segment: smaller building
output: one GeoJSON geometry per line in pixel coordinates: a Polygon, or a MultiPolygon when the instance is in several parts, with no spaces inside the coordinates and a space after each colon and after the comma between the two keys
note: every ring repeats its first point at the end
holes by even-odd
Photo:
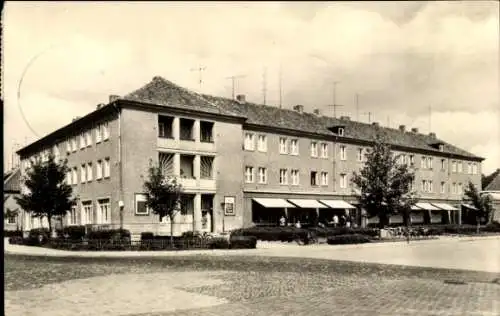
{"type": "Polygon", "coordinates": [[[500,173],[497,173],[497,174],[493,180],[486,186],[485,190],[480,193],[483,194],[487,194],[491,197],[494,210],[492,215],[491,216],[491,221],[500,223],[500,173]]]}
{"type": "Polygon", "coordinates": [[[17,203],[15,197],[20,196],[20,169],[16,168],[4,174],[4,211],[4,231],[11,231],[20,230],[22,226],[21,220],[21,209],[17,203]],[[16,214],[17,212],[17,216],[13,216],[10,214],[16,214]]]}

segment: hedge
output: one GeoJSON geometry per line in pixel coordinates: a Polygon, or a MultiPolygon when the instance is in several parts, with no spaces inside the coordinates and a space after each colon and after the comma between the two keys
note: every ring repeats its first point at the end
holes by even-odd
{"type": "Polygon", "coordinates": [[[236,236],[231,235],[229,242],[232,249],[255,249],[257,244],[257,238],[254,236],[242,236],[234,235],[236,236]]]}
{"type": "Polygon", "coordinates": [[[235,230],[231,232],[231,236],[252,236],[256,237],[256,239],[264,241],[275,241],[290,242],[298,239],[305,240],[310,232],[306,229],[299,228],[293,227],[251,227],[249,228],[244,228],[235,230]]]}
{"type": "Polygon", "coordinates": [[[367,236],[359,234],[347,234],[345,235],[341,235],[329,236],[327,239],[327,243],[331,245],[346,244],[354,244],[367,243],[371,242],[371,238],[367,236]]]}
{"type": "Polygon", "coordinates": [[[358,228],[336,227],[338,228],[328,227],[324,228],[318,227],[309,229],[313,232],[319,237],[326,237],[342,235],[351,235],[356,234],[368,236],[373,238],[379,236],[379,228],[358,228]]]}
{"type": "Polygon", "coordinates": [[[108,230],[104,230],[90,231],[87,235],[87,239],[90,240],[117,240],[130,239],[131,234],[129,230],[123,229],[110,229],[108,230]]]}
{"type": "Polygon", "coordinates": [[[19,230],[4,230],[4,237],[22,237],[23,235],[23,231],[19,230]]]}

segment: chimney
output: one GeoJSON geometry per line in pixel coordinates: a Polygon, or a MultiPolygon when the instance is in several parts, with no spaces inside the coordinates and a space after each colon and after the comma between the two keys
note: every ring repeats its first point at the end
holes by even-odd
{"type": "Polygon", "coordinates": [[[406,126],[405,125],[401,125],[400,124],[399,129],[401,132],[405,132],[406,126]]]}
{"type": "Polygon", "coordinates": [[[434,132],[430,132],[429,135],[431,138],[436,139],[436,134],[434,132]]]}
{"type": "Polygon", "coordinates": [[[350,121],[350,117],[348,116],[340,116],[340,120],[350,121]]]}
{"type": "Polygon", "coordinates": [[[240,94],[236,96],[236,101],[241,104],[244,104],[246,101],[246,96],[244,94],[240,94]]]}
{"type": "Polygon", "coordinates": [[[121,98],[120,97],[119,95],[110,95],[109,98],[109,103],[111,103],[121,98]]]}
{"type": "Polygon", "coordinates": [[[303,113],[304,107],[303,105],[296,105],[293,107],[293,111],[294,110],[300,113],[303,113]]]}
{"type": "Polygon", "coordinates": [[[378,127],[379,125],[379,123],[377,122],[373,122],[372,125],[378,127]]]}
{"type": "Polygon", "coordinates": [[[413,133],[418,133],[419,129],[418,131],[418,128],[412,128],[411,131],[413,133]]]}
{"type": "Polygon", "coordinates": [[[319,109],[314,109],[313,113],[318,116],[322,115],[321,114],[321,113],[319,109]]]}
{"type": "Polygon", "coordinates": [[[97,105],[96,108],[98,110],[100,109],[105,105],[101,103],[97,105]]]}

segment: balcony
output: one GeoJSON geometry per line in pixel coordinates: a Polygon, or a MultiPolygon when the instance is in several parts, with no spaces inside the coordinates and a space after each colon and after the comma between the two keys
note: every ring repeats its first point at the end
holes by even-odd
{"type": "Polygon", "coordinates": [[[214,139],[214,123],[212,122],[196,120],[185,118],[174,118],[163,116],[158,116],[158,130],[157,147],[162,148],[187,151],[210,152],[215,152],[216,150],[214,139]]]}

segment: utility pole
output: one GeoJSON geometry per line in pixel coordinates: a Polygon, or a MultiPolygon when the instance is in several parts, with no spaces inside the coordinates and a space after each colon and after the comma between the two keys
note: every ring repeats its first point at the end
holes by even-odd
{"type": "Polygon", "coordinates": [[[206,71],[206,66],[201,66],[201,65],[197,68],[193,68],[189,71],[198,71],[199,75],[199,81],[200,91],[202,87],[202,81],[203,83],[202,77],[202,73],[205,69],[206,71]]]}
{"type": "Polygon", "coordinates": [[[264,67],[263,74],[263,104],[266,105],[266,101],[267,85],[267,67],[264,67]]]}
{"type": "Polygon", "coordinates": [[[368,123],[371,123],[371,117],[372,113],[371,112],[367,112],[363,114],[368,115],[368,123]]]}
{"type": "Polygon", "coordinates": [[[232,98],[234,101],[235,97],[235,83],[236,79],[247,77],[244,75],[240,75],[238,76],[234,76],[226,77],[226,79],[231,79],[232,81],[232,98]]]}
{"type": "Polygon", "coordinates": [[[339,107],[343,106],[344,105],[336,104],[336,87],[339,82],[338,81],[334,81],[333,84],[333,104],[331,105],[333,108],[333,117],[336,118],[336,108],[339,107]]]}

